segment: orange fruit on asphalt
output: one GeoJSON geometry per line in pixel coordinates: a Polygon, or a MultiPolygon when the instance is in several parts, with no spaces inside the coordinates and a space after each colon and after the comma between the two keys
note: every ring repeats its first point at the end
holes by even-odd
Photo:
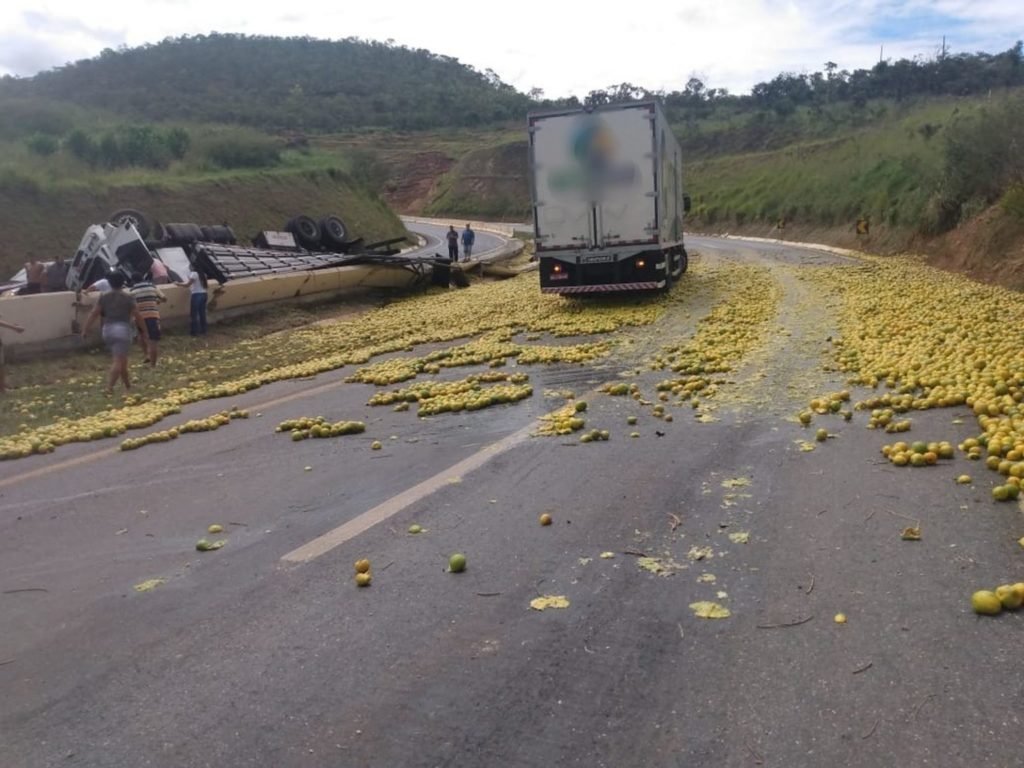
{"type": "Polygon", "coordinates": [[[369,560],[364,558],[356,561],[354,565],[356,573],[363,574],[370,572],[371,565],[369,560]]]}
{"type": "Polygon", "coordinates": [[[547,526],[551,525],[553,519],[551,515],[547,513],[544,513],[539,516],[539,523],[543,526],[547,526]]]}
{"type": "Polygon", "coordinates": [[[357,586],[361,587],[365,587],[370,585],[372,576],[367,572],[360,572],[356,574],[355,579],[357,586]]]}

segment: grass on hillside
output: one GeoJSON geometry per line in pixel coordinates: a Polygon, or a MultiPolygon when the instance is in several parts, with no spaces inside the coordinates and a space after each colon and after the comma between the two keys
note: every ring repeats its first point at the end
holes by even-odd
{"type": "Polygon", "coordinates": [[[924,208],[940,181],[943,161],[942,127],[959,114],[979,109],[979,100],[955,102],[950,100],[923,104],[882,120],[879,124],[832,138],[798,143],[774,151],[718,156],[691,162],[687,171],[687,185],[694,199],[693,218],[705,225],[773,223],[782,218],[794,223],[812,223],[816,225],[853,227],[860,216],[869,216],[873,223],[914,230],[919,226],[924,208]]]}

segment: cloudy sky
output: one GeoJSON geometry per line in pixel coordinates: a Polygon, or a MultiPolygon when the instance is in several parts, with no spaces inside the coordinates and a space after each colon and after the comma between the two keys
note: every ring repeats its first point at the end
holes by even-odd
{"type": "Polygon", "coordinates": [[[945,35],[951,52],[1002,51],[1024,36],[1024,0],[657,0],[561,0],[526,0],[496,4],[481,0],[370,0],[303,0],[294,3],[211,0],[0,0],[0,74],[27,76],[72,60],[96,56],[102,49],[156,42],[166,37],[214,31],[328,38],[356,37],[385,40],[449,55],[482,70],[490,68],[522,91],[539,86],[550,96],[579,94],[625,81],[651,88],[680,89],[691,76],[701,77],[709,87],[725,87],[737,93],[782,71],[812,72],[832,60],[845,70],[872,66],[882,52],[886,58],[935,56],[945,35]]]}

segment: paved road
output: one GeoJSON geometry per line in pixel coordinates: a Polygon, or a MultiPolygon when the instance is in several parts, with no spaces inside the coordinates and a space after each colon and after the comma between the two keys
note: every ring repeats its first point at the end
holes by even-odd
{"type": "MultiPolygon", "coordinates": [[[[801,454],[793,443],[806,435],[784,416],[806,401],[804,392],[782,382],[817,368],[808,388],[841,389],[842,382],[820,371],[820,352],[832,328],[802,280],[787,280],[779,323],[792,334],[765,347],[757,406],[721,408],[715,423],[655,421],[628,398],[590,397],[589,423],[612,430],[607,444],[524,437],[522,430],[549,407],[544,389],[588,390],[638,363],[626,345],[618,357],[593,366],[530,368],[537,396],[516,406],[426,419],[364,406],[371,387],[341,383],[345,371],[266,387],[236,399],[255,414],[220,430],[125,454],[93,454],[89,444],[0,466],[0,766],[50,766],[588,766],[1017,766],[1024,691],[1017,671],[1020,619],[980,622],[964,606],[975,584],[1001,582],[1021,557],[1007,544],[1020,534],[1015,514],[992,514],[987,487],[939,486],[922,476],[875,465],[882,434],[851,428],[824,450],[801,454]],[[272,431],[280,419],[314,414],[367,421],[365,436],[296,443],[272,431]],[[686,567],[666,577],[642,571],[630,551],[669,556],[686,567]],[[228,545],[218,552],[198,554],[192,546],[213,521],[225,524],[228,545]],[[718,622],[694,617],[691,601],[726,600],[734,616],[718,622]],[[925,542],[901,543],[899,514],[928,518],[925,542]],[[370,557],[376,577],[369,590],[353,587],[352,562],[370,557]],[[530,611],[530,600],[545,593],[570,599],[565,610],[530,611]],[[445,573],[446,557],[459,550],[470,558],[464,575],[445,573]],[[691,563],[686,552],[710,545],[714,556],[691,563]],[[149,593],[132,587],[152,577],[167,581],[149,593]],[[726,534],[749,530],[750,544],[733,544],[726,534]],[[629,414],[638,415],[640,439],[629,439],[629,414]],[[536,524],[543,510],[555,517],[550,528],[536,524]],[[427,530],[417,537],[405,532],[414,521],[427,530]],[[843,627],[831,620],[840,610],[850,617],[843,627]],[[751,484],[730,489],[728,479],[741,477],[751,484]]],[[[836,258],[778,247],[694,238],[690,248],[706,259],[801,264],[836,258]]],[[[690,328],[710,304],[699,296],[691,305],[676,305],[652,333],[690,328]]],[[[949,411],[922,413],[916,423],[955,437],[966,437],[971,425],[949,427],[949,411]]],[[[185,415],[205,415],[225,404],[192,405],[185,415]]],[[[646,387],[661,377],[652,371],[638,377],[646,387]]]]}
{"type": "MultiPolygon", "coordinates": [[[[406,228],[424,236],[426,243],[423,247],[409,254],[431,256],[435,254],[439,254],[447,258],[447,244],[445,237],[448,227],[439,225],[419,222],[406,221],[406,228]]],[[[500,247],[507,241],[503,238],[485,231],[476,230],[476,236],[473,255],[474,260],[485,257],[500,247]]],[[[460,239],[460,259],[462,256],[462,248],[460,239]]],[[[461,237],[462,227],[457,227],[461,237]]]]}

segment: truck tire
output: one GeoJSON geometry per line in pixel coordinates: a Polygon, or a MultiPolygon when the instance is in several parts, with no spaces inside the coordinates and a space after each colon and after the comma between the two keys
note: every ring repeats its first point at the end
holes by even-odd
{"type": "Polygon", "coordinates": [[[231,228],[225,225],[211,225],[200,227],[202,233],[204,242],[209,242],[218,244],[231,245],[235,244],[237,241],[231,228]]]}
{"type": "Polygon", "coordinates": [[[345,248],[347,240],[348,232],[347,228],[343,221],[337,216],[328,216],[320,220],[320,225],[322,236],[322,244],[327,250],[336,251],[340,251],[345,248]]]}
{"type": "Polygon", "coordinates": [[[681,248],[678,257],[679,262],[680,266],[680,275],[686,273],[688,268],[688,257],[687,253],[684,248],[681,248]]]}
{"type": "Polygon", "coordinates": [[[202,229],[197,225],[189,223],[174,223],[165,225],[165,233],[167,239],[177,244],[188,244],[197,242],[203,239],[202,229]]]}
{"type": "Polygon", "coordinates": [[[307,216],[299,215],[290,220],[285,227],[286,231],[291,232],[300,246],[308,250],[316,250],[320,247],[321,239],[321,232],[320,225],[313,219],[307,216]]]}
{"type": "Polygon", "coordinates": [[[148,239],[152,229],[150,219],[143,213],[134,209],[120,209],[109,216],[109,223],[120,226],[126,223],[131,223],[136,229],[140,237],[144,240],[148,239]]]}
{"type": "Polygon", "coordinates": [[[665,283],[662,290],[666,294],[670,292],[673,284],[673,269],[675,260],[675,256],[671,253],[666,253],[665,256],[665,283]]]}

